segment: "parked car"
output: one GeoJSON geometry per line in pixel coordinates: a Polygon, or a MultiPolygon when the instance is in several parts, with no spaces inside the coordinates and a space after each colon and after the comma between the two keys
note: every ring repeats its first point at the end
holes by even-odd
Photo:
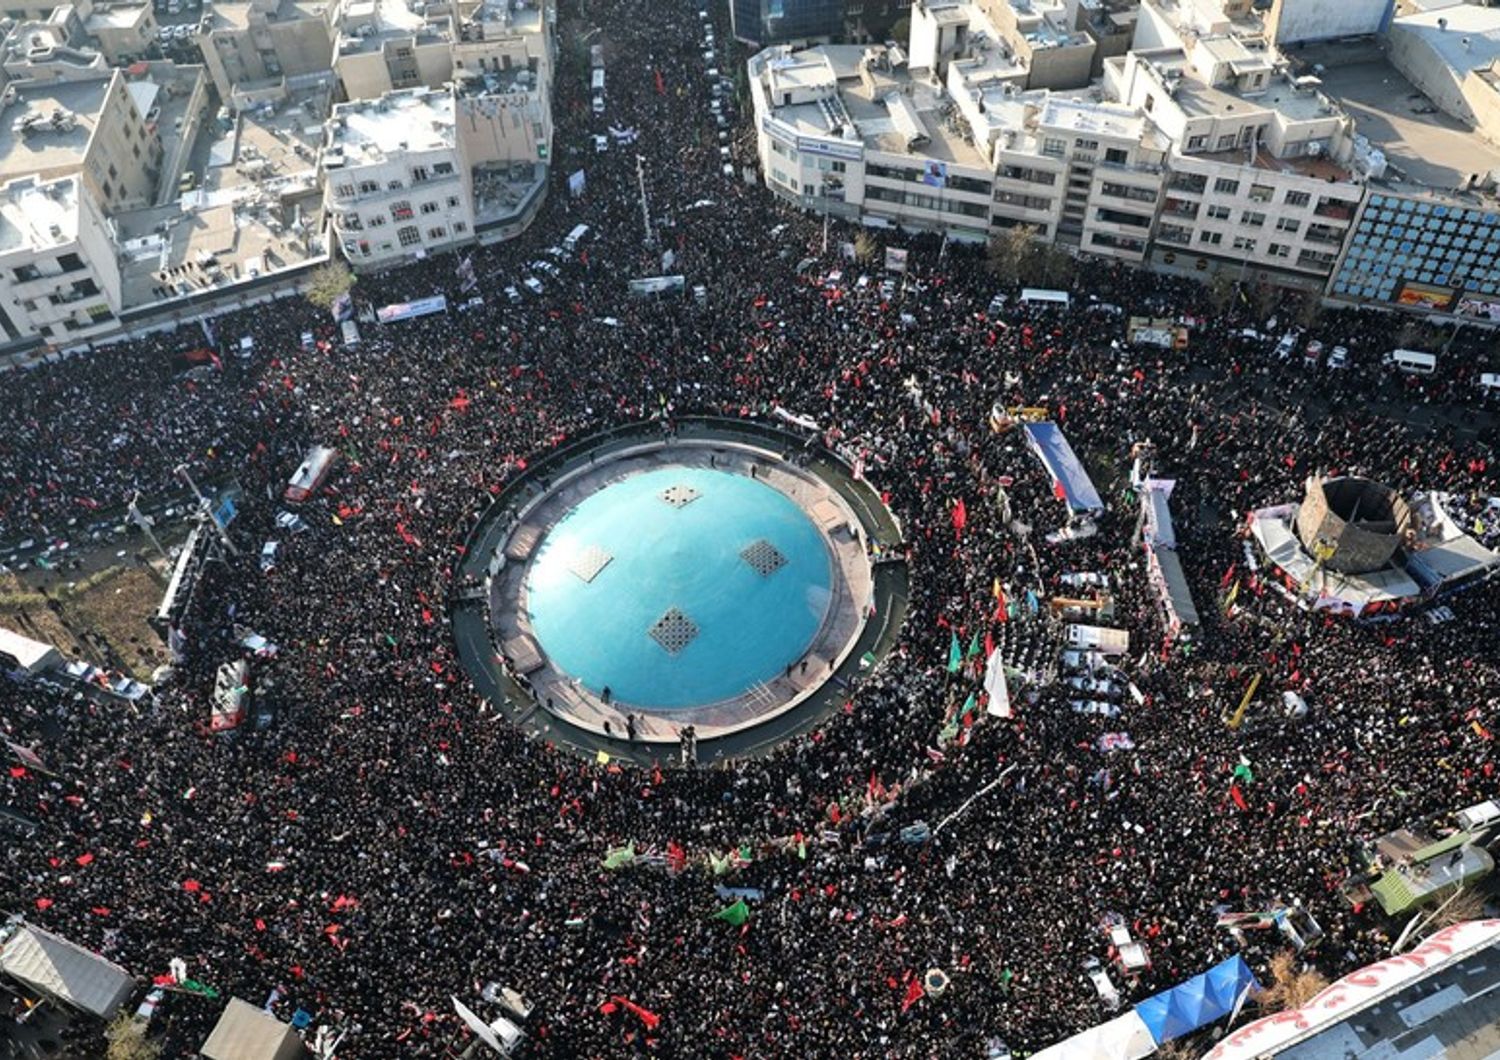
{"type": "Polygon", "coordinates": [[[544,288],[540,281],[534,277],[528,276],[522,281],[522,285],[533,295],[539,297],[544,293],[544,288]]]}

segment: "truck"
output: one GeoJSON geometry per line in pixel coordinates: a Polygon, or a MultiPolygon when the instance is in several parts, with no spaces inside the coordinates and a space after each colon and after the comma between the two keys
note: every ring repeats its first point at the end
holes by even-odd
{"type": "Polygon", "coordinates": [[[1083,624],[1068,624],[1065,631],[1065,643],[1068,648],[1098,651],[1106,655],[1123,655],[1129,651],[1129,635],[1127,631],[1105,627],[1083,624]]]}

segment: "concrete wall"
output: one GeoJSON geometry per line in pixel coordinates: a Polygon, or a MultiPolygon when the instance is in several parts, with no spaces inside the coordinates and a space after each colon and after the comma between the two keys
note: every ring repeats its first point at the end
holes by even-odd
{"type": "Polygon", "coordinates": [[[1266,19],[1267,34],[1276,44],[1283,45],[1306,41],[1327,40],[1379,33],[1388,23],[1394,8],[1394,0],[1275,0],[1266,19]]]}

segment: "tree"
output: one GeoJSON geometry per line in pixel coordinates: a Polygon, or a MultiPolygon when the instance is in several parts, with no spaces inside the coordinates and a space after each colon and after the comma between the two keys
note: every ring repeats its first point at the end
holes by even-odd
{"type": "Polygon", "coordinates": [[[889,38],[902,45],[907,44],[910,36],[910,17],[903,16],[895,21],[891,27],[889,38]]]}
{"type": "Polygon", "coordinates": [[[853,242],[856,261],[863,265],[869,265],[875,258],[878,248],[875,238],[868,232],[862,230],[856,234],[853,242]]]}
{"type": "Polygon", "coordinates": [[[322,309],[331,309],[335,302],[352,288],[355,282],[355,277],[349,267],[341,262],[331,260],[313,271],[310,276],[304,292],[308,301],[322,309]]]}
{"type": "Polygon", "coordinates": [[[1328,980],[1316,968],[1306,967],[1299,968],[1294,955],[1290,950],[1283,950],[1272,957],[1269,965],[1270,985],[1265,987],[1256,999],[1261,1007],[1273,1012],[1293,1010],[1301,1007],[1329,986],[1328,980]]]}
{"type": "Polygon", "coordinates": [[[158,1060],[161,1054],[161,1044],[146,1037],[146,1024],[136,1020],[129,1011],[121,1010],[104,1031],[109,1044],[105,1053],[107,1060],[158,1060]]]}
{"type": "Polygon", "coordinates": [[[1217,313],[1223,313],[1231,307],[1236,291],[1237,284],[1234,278],[1225,271],[1216,271],[1207,284],[1209,305],[1217,313]]]}
{"type": "Polygon", "coordinates": [[[1035,262],[1035,238],[1037,230],[1030,225],[1017,225],[990,239],[987,249],[987,265],[992,275],[1002,284],[1011,285],[1028,273],[1028,268],[1035,262]]]}
{"type": "Polygon", "coordinates": [[[1314,329],[1319,323],[1323,314],[1323,309],[1319,295],[1313,293],[1304,296],[1297,314],[1297,323],[1307,329],[1314,329]]]}

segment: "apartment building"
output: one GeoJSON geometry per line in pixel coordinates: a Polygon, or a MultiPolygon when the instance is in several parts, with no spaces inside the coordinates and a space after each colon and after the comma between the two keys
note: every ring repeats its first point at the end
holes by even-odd
{"type": "Polygon", "coordinates": [[[470,174],[459,153],[453,92],[421,88],[390,92],[380,97],[336,105],[329,123],[323,158],[325,204],[336,240],[353,265],[380,268],[472,239],[474,207],[470,174]]]}
{"type": "Polygon", "coordinates": [[[159,134],[138,108],[123,72],[116,68],[107,78],[71,81],[57,80],[12,83],[0,96],[0,182],[30,176],[42,181],[77,174],[85,189],[106,215],[152,203],[164,153],[159,134]]]}
{"type": "Polygon", "coordinates": [[[0,189],[0,328],[8,342],[32,336],[63,343],[111,328],[121,309],[121,281],[113,234],[103,211],[77,173],[51,179],[29,176],[9,180],[0,189]]]}
{"type": "Polygon", "coordinates": [[[334,3],[321,0],[227,0],[204,8],[205,24],[196,38],[209,74],[222,100],[228,101],[237,93],[266,83],[320,73],[332,67],[334,3]]]}

